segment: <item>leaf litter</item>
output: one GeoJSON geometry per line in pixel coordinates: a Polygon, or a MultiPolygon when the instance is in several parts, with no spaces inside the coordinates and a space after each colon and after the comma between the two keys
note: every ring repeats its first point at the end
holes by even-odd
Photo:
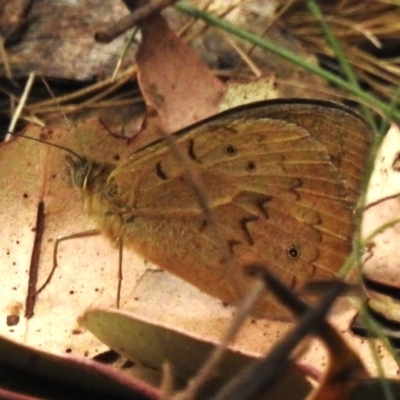
{"type": "MultiPolygon", "coordinates": [[[[23,301],[27,283],[21,284],[21,275],[26,278],[30,255],[29,250],[17,251],[21,248],[29,249],[34,239],[37,207],[40,201],[45,200],[45,235],[42,240],[44,244],[41,254],[41,260],[46,260],[40,268],[39,282],[51,268],[52,252],[55,237],[94,228],[92,224],[82,213],[79,195],[69,187],[67,175],[59,173],[64,169],[62,152],[36,143],[22,144],[23,140],[19,140],[2,146],[10,148],[1,159],[3,170],[11,165],[11,176],[15,177],[11,186],[9,182],[2,182],[14,202],[2,200],[2,226],[11,225],[8,237],[12,238],[3,251],[6,256],[1,265],[14,265],[13,273],[7,282],[10,301],[2,307],[10,307],[10,304],[23,301]],[[21,177],[21,170],[26,174],[27,179],[21,177]],[[71,220],[74,226],[71,233],[71,220]],[[22,160],[15,163],[15,159],[22,160]]],[[[35,309],[35,317],[30,320],[28,324],[21,324],[12,327],[12,335],[25,340],[29,343],[57,352],[63,352],[72,341],[69,347],[74,353],[87,352],[91,355],[102,350],[98,342],[86,342],[81,346],[78,342],[84,342],[72,334],[77,310],[82,308],[82,300],[76,301],[80,304],[75,309],[74,300],[79,292],[85,293],[83,303],[93,305],[101,296],[108,307],[115,300],[115,285],[110,283],[110,276],[116,276],[117,252],[104,238],[97,237],[80,240],[73,240],[62,244],[59,256],[59,268],[51,283],[39,297],[35,309]],[[74,279],[64,286],[60,286],[61,276],[66,270],[74,279]],[[98,272],[98,265],[104,274],[97,285],[92,279],[98,272]],[[55,315],[65,317],[69,322],[61,326],[60,321],[55,319],[55,315]],[[95,252],[81,255],[90,246],[95,252]],[[82,283],[93,283],[90,289],[84,288],[82,283]],[[64,267],[67,256],[71,266],[64,267]],[[82,268],[82,260],[86,260],[87,268],[82,268]],[[106,249],[104,256],[99,253],[106,249]],[[75,255],[76,261],[69,260],[75,255]],[[65,337],[61,337],[62,332],[66,333],[65,337]],[[87,295],[90,291],[94,296],[87,295]],[[92,272],[93,266],[97,271],[92,272]]],[[[86,133],[75,137],[79,144],[75,146],[69,139],[65,142],[73,149],[95,155],[97,150],[101,160],[107,157],[113,158],[116,154],[115,149],[119,149],[117,153],[119,157],[123,157],[123,151],[114,144],[98,144],[99,138],[87,132],[91,130],[105,134],[102,127],[96,121],[92,121],[89,126],[78,127],[79,131],[86,133]],[[106,148],[112,152],[106,156],[106,148]]],[[[142,83],[144,93],[149,92],[148,103],[154,107],[154,93],[165,97],[164,107],[159,107],[158,113],[166,118],[161,125],[166,127],[170,124],[167,113],[171,92],[164,92],[162,82],[155,80],[147,87],[142,83]],[[155,84],[158,91],[150,91],[155,84]]],[[[150,269],[139,260],[138,267],[125,258],[124,265],[129,264],[128,270],[133,276],[130,288],[124,289],[132,299],[139,292],[142,281],[137,278],[150,269]]],[[[269,330],[271,337],[282,335],[286,329],[285,325],[271,329],[271,323],[248,324],[264,327],[255,335],[260,335],[260,341],[254,342],[257,354],[265,344],[265,329],[269,330]]],[[[168,308],[168,316],[164,309],[158,310],[153,306],[155,316],[161,321],[169,318],[176,323],[181,316],[168,308]]],[[[252,330],[244,328],[235,344],[250,349],[253,336],[247,334],[252,330]]],[[[184,120],[186,116],[178,102],[176,114],[171,114],[171,126],[174,127],[180,114],[183,119],[182,125],[187,125],[191,120],[193,113],[188,113],[188,121],[184,120]]],[[[214,325],[213,335],[218,338],[221,332],[214,325]]],[[[360,351],[364,353],[366,344],[358,343],[360,351]]],[[[58,129],[54,129],[53,140],[58,140],[58,129]]],[[[197,99],[192,92],[189,101],[193,98],[195,108],[197,99]]],[[[184,94],[179,92],[173,92],[176,98],[184,94]]],[[[316,352],[319,360],[321,356],[314,348],[311,353],[316,352]]],[[[139,309],[137,300],[132,308],[139,309]]],[[[160,292],[161,303],[165,293],[160,292]]],[[[341,317],[347,320],[348,313],[341,317]]],[[[204,322],[205,314],[199,319],[204,322]]],[[[125,275],[124,282],[129,279],[125,275]]],[[[317,365],[318,361],[310,361],[317,365]]],[[[348,339],[352,339],[345,333],[348,339]]]]}

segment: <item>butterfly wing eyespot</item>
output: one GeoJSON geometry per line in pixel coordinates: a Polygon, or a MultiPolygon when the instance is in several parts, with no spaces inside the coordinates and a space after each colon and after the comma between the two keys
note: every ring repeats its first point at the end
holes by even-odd
{"type": "Polygon", "coordinates": [[[251,161],[247,162],[247,163],[245,167],[248,172],[252,172],[256,170],[257,168],[256,163],[252,161],[251,161]]]}
{"type": "Polygon", "coordinates": [[[286,252],[289,258],[294,260],[299,258],[301,254],[299,246],[293,245],[292,245],[286,249],[286,252]]]}
{"type": "Polygon", "coordinates": [[[229,156],[232,157],[236,155],[237,153],[237,149],[234,145],[230,144],[224,147],[224,153],[229,156]]]}

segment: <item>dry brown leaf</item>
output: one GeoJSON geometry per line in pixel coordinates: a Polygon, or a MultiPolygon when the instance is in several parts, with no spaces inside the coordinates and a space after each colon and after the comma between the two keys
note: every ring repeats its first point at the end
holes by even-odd
{"type": "Polygon", "coordinates": [[[139,398],[145,400],[158,400],[160,396],[158,389],[118,371],[114,368],[86,358],[72,357],[68,355],[58,356],[39,350],[33,349],[0,337],[0,352],[1,356],[0,369],[0,399],[9,399],[59,399],[62,392],[63,398],[100,398],[126,399],[139,398]]]}
{"type": "Polygon", "coordinates": [[[194,123],[216,113],[219,101],[224,91],[224,86],[198,57],[196,53],[182,42],[170,29],[164,20],[159,14],[141,23],[142,41],[137,54],[138,72],[138,79],[142,93],[148,106],[156,110],[159,116],[163,130],[169,133],[194,123]]]}
{"type": "MultiPolygon", "coordinates": [[[[94,33],[101,23],[111,19],[117,19],[128,13],[123,1],[104,2],[100,0],[83,0],[71,3],[66,1],[57,2],[51,1],[32,2],[26,13],[22,13],[17,10],[7,15],[8,21],[2,20],[2,26],[7,23],[16,25],[13,40],[8,49],[8,56],[11,64],[14,77],[27,76],[32,71],[42,75],[53,77],[80,80],[89,80],[111,75],[122,52],[126,35],[107,45],[102,45],[95,42],[94,33]]],[[[129,57],[125,57],[127,63],[131,63],[133,59],[133,48],[129,57]]],[[[1,66],[0,75],[4,74],[1,66]]]]}

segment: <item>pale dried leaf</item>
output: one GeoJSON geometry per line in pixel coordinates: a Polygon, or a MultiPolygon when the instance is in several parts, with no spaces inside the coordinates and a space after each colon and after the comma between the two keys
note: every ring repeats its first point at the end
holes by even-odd
{"type": "MultiPolygon", "coordinates": [[[[111,348],[144,365],[160,370],[165,362],[171,364],[174,375],[185,380],[194,377],[214,348],[218,343],[207,338],[199,336],[194,332],[189,335],[173,326],[161,326],[158,321],[153,321],[142,317],[138,317],[133,313],[126,313],[110,310],[93,309],[85,312],[80,321],[84,327],[92,331],[99,339],[108,344],[111,348]]],[[[284,398],[294,400],[304,399],[311,388],[304,375],[297,369],[292,367],[288,369],[287,374],[265,395],[270,400],[284,398]]],[[[243,368],[256,359],[254,355],[246,354],[236,350],[229,349],[223,358],[213,377],[213,384],[220,385],[232,378],[243,368]]]]}
{"type": "Polygon", "coordinates": [[[263,77],[246,82],[240,81],[236,81],[230,80],[227,84],[227,90],[219,106],[219,111],[223,111],[234,107],[258,101],[278,98],[278,94],[274,87],[275,81],[273,77],[269,76],[263,77]]]}
{"type": "MultiPolygon", "coordinates": [[[[363,212],[362,229],[362,234],[365,239],[379,228],[392,221],[393,225],[385,228],[382,232],[372,238],[367,247],[366,261],[363,267],[363,274],[372,281],[394,288],[400,288],[400,249],[398,245],[400,237],[400,222],[395,223],[400,217],[400,170],[393,165],[400,152],[400,129],[394,124],[388,132],[382,144],[374,164],[374,170],[369,185],[367,195],[367,209],[363,212]]],[[[367,290],[371,307],[388,318],[400,322],[400,312],[399,301],[393,296],[385,295],[376,291],[367,290]]]]}
{"type": "MultiPolygon", "coordinates": [[[[15,305],[24,305],[27,294],[31,254],[35,235],[37,210],[39,202],[44,202],[44,234],[41,245],[38,287],[44,282],[53,266],[54,241],[58,237],[86,231],[95,228],[94,222],[83,213],[80,193],[71,187],[64,160],[65,153],[61,150],[22,138],[18,138],[1,146],[0,166],[3,172],[1,184],[7,195],[0,198],[0,220],[4,237],[0,254],[0,266],[2,279],[0,307],[9,315],[15,316],[17,309],[20,318],[19,324],[7,327],[4,323],[0,333],[7,337],[59,353],[65,351],[89,355],[93,355],[106,348],[88,334],[78,328],[76,318],[84,308],[94,304],[115,306],[118,280],[118,252],[114,245],[101,236],[66,241],[61,244],[58,259],[58,267],[50,283],[37,299],[33,317],[27,321],[24,317],[25,307],[15,305]]],[[[126,143],[112,137],[94,120],[89,120],[75,132],[58,130],[46,133],[47,138],[83,154],[88,154],[102,161],[115,161],[114,156],[124,157],[132,151],[126,143]]],[[[124,252],[124,274],[122,304],[131,299],[131,294],[136,281],[147,267],[132,253],[124,252]]],[[[38,137],[42,132],[37,127],[26,131],[31,136],[38,137]]]]}

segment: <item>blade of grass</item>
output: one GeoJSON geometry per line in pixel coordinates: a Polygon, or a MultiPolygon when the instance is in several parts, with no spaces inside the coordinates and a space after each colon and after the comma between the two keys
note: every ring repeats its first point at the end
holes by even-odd
{"type": "MultiPolygon", "coordinates": [[[[361,90],[358,80],[339,42],[328,25],[324,20],[323,15],[320,10],[320,9],[314,0],[307,0],[306,4],[312,16],[317,20],[324,35],[328,43],[331,47],[334,52],[342,70],[348,81],[352,85],[360,90],[361,90]]],[[[373,129],[377,132],[377,127],[372,114],[369,108],[361,104],[361,108],[365,118],[373,129]]]]}
{"type": "MultiPolygon", "coordinates": [[[[360,306],[360,315],[368,331],[372,332],[374,336],[378,337],[386,349],[400,367],[400,360],[398,355],[396,351],[392,346],[386,336],[382,334],[382,332],[378,325],[374,320],[374,319],[365,306],[360,306]]],[[[392,390],[389,385],[386,378],[379,352],[376,345],[374,345],[374,341],[372,339],[368,339],[368,342],[372,356],[374,360],[378,375],[381,386],[387,400],[395,400],[392,390]]]]}

